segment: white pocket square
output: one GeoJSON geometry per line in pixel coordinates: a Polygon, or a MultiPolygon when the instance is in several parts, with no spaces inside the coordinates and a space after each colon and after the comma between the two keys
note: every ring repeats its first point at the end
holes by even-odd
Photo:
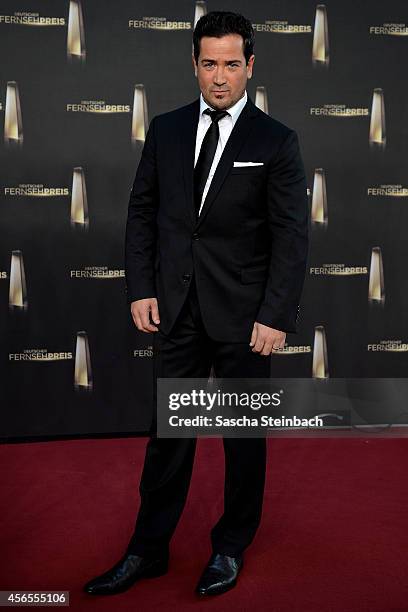
{"type": "Polygon", "coordinates": [[[246,162],[234,161],[234,167],[240,167],[253,166],[257,166],[264,165],[264,163],[262,162],[246,162]]]}

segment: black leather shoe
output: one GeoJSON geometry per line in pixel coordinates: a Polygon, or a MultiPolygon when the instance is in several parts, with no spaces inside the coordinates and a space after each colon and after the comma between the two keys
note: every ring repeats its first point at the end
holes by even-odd
{"type": "Polygon", "coordinates": [[[131,587],[138,579],[146,577],[153,577],[160,576],[166,573],[168,569],[168,555],[155,559],[149,559],[133,554],[125,554],[110,570],[86,583],[84,587],[84,592],[95,595],[103,595],[119,593],[124,591],[131,587]]]}
{"type": "Polygon", "coordinates": [[[243,565],[243,555],[233,557],[218,553],[213,553],[204,571],[201,576],[196,588],[196,593],[200,595],[214,595],[223,593],[234,587],[237,581],[237,577],[243,565]]]}

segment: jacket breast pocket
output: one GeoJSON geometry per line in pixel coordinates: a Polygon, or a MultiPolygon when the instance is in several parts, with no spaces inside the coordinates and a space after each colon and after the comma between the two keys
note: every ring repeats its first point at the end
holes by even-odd
{"type": "Polygon", "coordinates": [[[261,166],[250,166],[234,167],[230,170],[230,174],[243,174],[256,176],[263,173],[265,168],[264,164],[261,166]]]}
{"type": "Polygon", "coordinates": [[[268,267],[264,265],[260,266],[256,266],[248,267],[241,269],[241,283],[245,284],[252,283],[257,283],[265,281],[267,277],[268,273],[268,267]]]}

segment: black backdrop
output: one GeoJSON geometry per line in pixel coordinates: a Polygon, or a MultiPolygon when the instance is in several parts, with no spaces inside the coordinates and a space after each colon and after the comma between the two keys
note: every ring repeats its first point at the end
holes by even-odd
{"type": "Polygon", "coordinates": [[[273,357],[273,376],[313,377],[313,357],[317,328],[327,341],[326,373],[333,377],[401,377],[406,375],[408,342],[408,282],[406,277],[408,202],[408,88],[405,76],[408,57],[408,17],[405,0],[380,1],[328,0],[323,6],[309,0],[236,2],[123,1],[3,0],[0,11],[0,112],[5,132],[1,142],[0,191],[0,283],[1,435],[3,439],[145,431],[150,420],[152,376],[152,338],[134,329],[124,294],[124,233],[129,193],[143,145],[132,130],[135,85],[145,93],[147,119],[195,100],[199,93],[191,62],[192,30],[200,10],[234,10],[246,14],[256,29],[254,74],[246,89],[255,102],[258,87],[266,93],[269,114],[298,131],[307,173],[311,206],[319,168],[323,170],[327,196],[327,222],[312,221],[310,259],[303,297],[299,334],[288,335],[285,353],[273,357]],[[72,186],[75,167],[86,190],[88,224],[71,223],[72,186]],[[382,143],[368,142],[374,90],[379,90],[384,102],[382,143]],[[368,294],[372,248],[381,254],[383,269],[383,299],[368,294]],[[314,19],[327,13],[327,61],[317,61],[311,50],[321,32],[314,19]],[[77,343],[77,333],[89,347],[88,380],[75,379],[75,363],[82,351],[77,343]],[[21,262],[24,269],[26,291],[20,303],[13,278],[21,279],[21,262]],[[81,38],[81,48],[68,44],[69,36],[81,38]],[[75,17],[82,13],[82,28],[75,28],[75,17]],[[22,113],[12,113],[17,97],[22,113]],[[10,128],[10,120],[19,127],[17,134],[10,128]]]}

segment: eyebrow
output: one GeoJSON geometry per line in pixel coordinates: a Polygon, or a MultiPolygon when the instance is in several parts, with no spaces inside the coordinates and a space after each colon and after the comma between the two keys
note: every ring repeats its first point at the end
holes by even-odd
{"type": "MultiPolygon", "coordinates": [[[[228,63],[226,64],[234,63],[242,63],[241,60],[237,59],[232,59],[234,60],[229,60],[224,63],[228,63]]],[[[210,58],[204,58],[200,61],[203,62],[215,62],[215,60],[210,58]]]]}

